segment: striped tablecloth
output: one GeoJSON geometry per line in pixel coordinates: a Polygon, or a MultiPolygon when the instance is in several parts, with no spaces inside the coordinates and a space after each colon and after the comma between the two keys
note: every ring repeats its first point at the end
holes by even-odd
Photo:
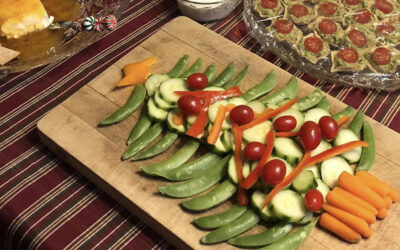
{"type": "MultiPolygon", "coordinates": [[[[15,249],[106,248],[150,249],[155,248],[168,248],[169,244],[134,216],[97,188],[40,143],[36,126],[37,121],[50,110],[92,79],[156,31],[161,26],[180,14],[175,0],[142,0],[133,2],[123,15],[116,30],[106,35],[99,41],[71,58],[25,73],[0,77],[0,249],[15,249]]],[[[395,130],[400,132],[400,92],[390,93],[349,88],[317,80],[296,70],[283,62],[276,56],[268,52],[264,53],[256,42],[248,36],[242,21],[242,6],[240,3],[231,15],[221,21],[204,25],[262,57],[289,71],[302,79],[358,109],[362,109],[366,114],[395,130]]]]}

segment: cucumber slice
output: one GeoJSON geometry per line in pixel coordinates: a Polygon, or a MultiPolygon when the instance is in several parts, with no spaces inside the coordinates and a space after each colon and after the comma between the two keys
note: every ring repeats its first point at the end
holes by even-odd
{"type": "Polygon", "coordinates": [[[178,115],[179,111],[178,109],[173,109],[168,113],[167,120],[167,126],[168,126],[170,130],[175,131],[179,133],[183,133],[185,132],[185,128],[184,124],[178,125],[176,125],[173,121],[173,117],[174,115],[178,115]]]}
{"type": "Polygon", "coordinates": [[[326,197],[327,195],[330,190],[329,186],[324,182],[320,179],[316,179],[317,185],[316,189],[320,191],[324,199],[324,202],[326,202],[326,197]]]}
{"type": "Polygon", "coordinates": [[[214,86],[210,86],[203,89],[205,91],[223,91],[226,89],[219,87],[214,86]]]}
{"type": "Polygon", "coordinates": [[[276,195],[271,201],[271,205],[270,209],[273,214],[282,220],[290,222],[298,222],[302,220],[306,215],[307,211],[305,207],[304,200],[299,194],[291,190],[283,190],[276,194],[276,195]]]}
{"type": "Polygon", "coordinates": [[[261,102],[257,101],[253,101],[247,104],[247,105],[252,108],[255,113],[262,113],[265,109],[265,107],[261,102]]]}
{"type": "Polygon", "coordinates": [[[154,102],[157,107],[162,109],[167,110],[171,109],[177,106],[178,105],[169,103],[162,99],[158,90],[156,90],[154,94],[154,102]]]}
{"type": "MultiPolygon", "coordinates": [[[[228,103],[229,102],[225,100],[221,100],[210,105],[209,109],[208,110],[208,116],[210,121],[214,123],[218,112],[218,109],[219,105],[227,105],[228,103]]],[[[226,113],[225,119],[222,125],[222,128],[225,129],[230,129],[232,125],[229,118],[229,113],[226,113]]]]}
{"type": "Polygon", "coordinates": [[[333,157],[331,158],[326,160],[322,162],[321,167],[321,172],[322,180],[331,188],[335,187],[337,185],[340,174],[344,171],[345,171],[353,175],[353,170],[351,167],[343,158],[339,157],[333,157]]]}
{"type": "Polygon", "coordinates": [[[233,138],[233,134],[227,130],[223,131],[223,132],[221,136],[221,140],[223,144],[226,148],[232,149],[233,145],[231,139],[232,136],[233,138]]]}
{"type": "Polygon", "coordinates": [[[235,97],[227,100],[229,101],[228,102],[233,104],[237,106],[242,105],[247,105],[248,102],[244,99],[239,97],[235,97]]]}
{"type": "Polygon", "coordinates": [[[312,121],[318,124],[319,121],[321,117],[326,116],[331,116],[328,111],[324,110],[326,109],[318,108],[314,108],[309,110],[305,113],[305,115],[304,122],[308,121],[312,121]]]}
{"type": "Polygon", "coordinates": [[[148,114],[151,119],[157,121],[164,121],[167,119],[168,113],[168,112],[164,110],[157,107],[154,102],[153,98],[149,98],[148,103],[147,101],[148,114]]]}
{"type": "Polygon", "coordinates": [[[309,190],[316,187],[317,186],[317,182],[316,182],[314,173],[312,171],[308,170],[303,170],[294,180],[293,179],[292,186],[297,192],[301,193],[305,193],[309,190]]]}
{"type": "Polygon", "coordinates": [[[310,171],[314,174],[315,178],[320,178],[320,174],[319,169],[317,166],[314,165],[305,169],[306,170],[310,171]]]}
{"type": "MultiPolygon", "coordinates": [[[[237,173],[236,170],[235,158],[233,155],[230,159],[228,167],[228,174],[230,178],[234,183],[238,183],[237,173]]],[[[242,169],[243,178],[246,178],[250,173],[250,166],[249,162],[245,161],[243,164],[242,169]]]]}
{"type": "Polygon", "coordinates": [[[166,74],[153,74],[149,76],[145,83],[145,87],[149,96],[152,96],[158,88],[162,82],[163,82],[169,79],[170,77],[166,74]]]}
{"type": "Polygon", "coordinates": [[[221,134],[220,134],[215,144],[214,143],[213,152],[220,154],[225,153],[231,150],[230,149],[230,148],[225,147],[225,146],[222,142],[221,138],[221,134]]]}
{"type": "Polygon", "coordinates": [[[321,153],[333,147],[332,146],[332,145],[325,140],[321,140],[320,144],[313,150],[310,151],[310,153],[311,157],[321,153]]]}
{"type": "Polygon", "coordinates": [[[293,116],[296,120],[296,127],[292,130],[290,131],[294,132],[298,132],[303,124],[304,122],[304,114],[296,109],[291,108],[279,114],[273,118],[273,122],[278,118],[284,116],[293,116]]]}
{"type": "Polygon", "coordinates": [[[256,141],[265,144],[266,140],[266,136],[272,127],[272,123],[271,122],[267,120],[251,128],[247,129],[243,131],[243,139],[247,141],[248,142],[252,142],[256,141]]]}
{"type": "Polygon", "coordinates": [[[258,190],[252,194],[251,201],[252,204],[256,209],[259,213],[261,218],[265,221],[271,221],[276,219],[274,215],[273,215],[267,205],[261,211],[261,208],[264,202],[265,198],[267,194],[264,193],[258,190]]]}
{"type": "Polygon", "coordinates": [[[197,118],[197,115],[187,115],[186,118],[186,122],[191,125],[193,125],[197,118]]]}
{"type": "Polygon", "coordinates": [[[281,137],[277,138],[275,138],[274,144],[274,148],[277,156],[278,156],[286,160],[291,164],[294,165],[298,163],[302,157],[303,155],[301,148],[298,143],[297,143],[293,140],[289,138],[281,137]]]}
{"type": "Polygon", "coordinates": [[[170,103],[176,103],[179,98],[180,97],[173,92],[177,91],[186,91],[188,90],[187,85],[184,79],[177,78],[173,78],[167,80],[160,84],[159,90],[162,98],[167,102],[170,103]]]}
{"type": "MultiPolygon", "coordinates": [[[[350,142],[355,141],[359,141],[360,139],[359,138],[352,130],[348,129],[342,129],[338,134],[334,141],[334,145],[336,146],[344,144],[350,142]]],[[[353,163],[357,162],[360,160],[362,152],[362,148],[361,147],[357,147],[350,151],[341,154],[348,162],[353,163]]]]}

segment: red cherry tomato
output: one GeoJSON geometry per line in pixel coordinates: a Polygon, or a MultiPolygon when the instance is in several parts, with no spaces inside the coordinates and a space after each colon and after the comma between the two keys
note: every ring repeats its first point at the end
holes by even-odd
{"type": "Polygon", "coordinates": [[[247,144],[244,149],[244,154],[245,158],[249,160],[254,161],[260,160],[263,154],[265,149],[265,145],[259,142],[251,142],[247,144]]]}
{"type": "Polygon", "coordinates": [[[291,6],[290,11],[291,14],[296,17],[302,17],[307,15],[308,14],[308,10],[306,6],[302,4],[295,4],[291,6]]]}
{"type": "Polygon", "coordinates": [[[305,195],[305,202],[306,208],[310,211],[314,212],[319,210],[322,207],[323,203],[323,197],[320,191],[316,189],[310,189],[305,195]]]}
{"type": "Polygon", "coordinates": [[[304,45],[306,49],[310,52],[315,53],[319,53],[323,48],[323,41],[319,38],[315,36],[311,36],[313,37],[309,37],[304,40],[304,45]]]}
{"type": "Polygon", "coordinates": [[[273,9],[277,7],[278,3],[278,1],[276,0],[262,0],[261,3],[261,7],[267,9],[273,9]]]}
{"type": "Polygon", "coordinates": [[[277,19],[275,23],[275,27],[279,33],[286,34],[290,34],[294,27],[294,24],[289,20],[281,19],[277,19]]]}
{"type": "Polygon", "coordinates": [[[345,2],[349,5],[356,5],[360,3],[362,1],[360,0],[345,0],[345,2]]]}
{"type": "Polygon", "coordinates": [[[315,122],[312,121],[308,121],[304,123],[300,129],[299,134],[300,142],[304,149],[308,150],[312,150],[316,148],[318,146],[321,141],[321,137],[322,137],[321,133],[321,129],[319,127],[315,122]]]}
{"type": "Polygon", "coordinates": [[[374,62],[379,65],[386,65],[390,63],[392,58],[392,57],[391,53],[389,49],[383,47],[379,47],[378,49],[377,47],[373,53],[372,57],[374,62]]]}
{"type": "Polygon", "coordinates": [[[362,10],[358,10],[356,14],[354,14],[354,17],[356,22],[361,24],[365,24],[369,22],[371,19],[371,14],[369,10],[365,9],[360,9],[362,10]]]}
{"type": "Polygon", "coordinates": [[[230,120],[241,125],[248,123],[253,120],[254,116],[254,111],[249,106],[245,105],[239,105],[232,109],[229,116],[230,120]]]}
{"type": "Polygon", "coordinates": [[[338,125],[337,123],[332,117],[328,116],[323,116],[319,121],[319,123],[318,124],[321,130],[323,137],[328,140],[332,140],[337,136],[338,132],[338,125]]]}
{"type": "Polygon", "coordinates": [[[358,30],[354,29],[353,29],[349,32],[348,36],[352,43],[356,46],[360,48],[364,47],[367,43],[367,39],[366,35],[362,32],[358,30]]]}
{"type": "Polygon", "coordinates": [[[328,18],[324,18],[319,24],[319,29],[325,34],[332,34],[336,32],[337,30],[337,26],[335,22],[328,18]]]}
{"type": "Polygon", "coordinates": [[[383,24],[379,25],[377,29],[379,34],[383,36],[386,36],[391,34],[395,31],[395,27],[392,25],[386,22],[387,23],[381,23],[383,24]]]}
{"type": "Polygon", "coordinates": [[[276,131],[283,132],[288,132],[292,130],[296,127],[297,123],[296,119],[292,116],[288,115],[284,116],[282,116],[278,118],[274,121],[274,128],[276,131]]]}
{"type": "Polygon", "coordinates": [[[336,3],[328,2],[323,2],[320,6],[320,10],[322,13],[323,14],[327,16],[333,15],[337,10],[337,5],[336,3]]]}
{"type": "Polygon", "coordinates": [[[284,162],[278,159],[274,159],[266,163],[263,168],[263,172],[262,176],[263,180],[269,184],[270,185],[274,186],[281,182],[284,178],[286,174],[286,166],[284,162]]]}
{"type": "Polygon", "coordinates": [[[375,0],[375,7],[380,10],[385,14],[388,14],[392,12],[393,10],[393,6],[389,1],[383,0],[375,0]]]}
{"type": "Polygon", "coordinates": [[[192,89],[204,89],[208,84],[208,79],[206,75],[202,73],[194,73],[187,78],[187,82],[188,86],[192,89]]]}
{"type": "Polygon", "coordinates": [[[191,114],[196,115],[194,114],[199,114],[202,108],[202,105],[200,99],[194,96],[190,95],[187,95],[180,97],[178,101],[178,106],[184,114],[191,114]]]}
{"type": "Polygon", "coordinates": [[[338,56],[344,61],[348,63],[353,63],[357,62],[359,58],[358,55],[357,51],[352,48],[344,48],[339,51],[338,56]]]}

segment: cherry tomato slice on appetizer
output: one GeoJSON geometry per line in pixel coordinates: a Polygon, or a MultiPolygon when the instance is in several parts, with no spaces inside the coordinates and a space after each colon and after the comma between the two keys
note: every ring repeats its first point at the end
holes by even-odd
{"type": "Polygon", "coordinates": [[[241,105],[237,106],[231,110],[229,116],[230,120],[241,125],[248,123],[252,121],[254,117],[254,113],[253,109],[246,105],[241,105]]]}
{"type": "Polygon", "coordinates": [[[203,89],[208,86],[208,79],[206,75],[202,73],[193,73],[195,74],[191,74],[187,79],[187,83],[190,88],[198,90],[203,89]]]}
{"type": "Polygon", "coordinates": [[[290,11],[291,14],[296,17],[302,17],[307,15],[308,14],[308,10],[306,6],[302,4],[295,4],[291,6],[290,11]]]}
{"type": "Polygon", "coordinates": [[[276,0],[262,0],[261,3],[261,7],[265,9],[273,9],[277,7],[278,3],[278,1],[276,0]]]}
{"type": "Polygon", "coordinates": [[[386,65],[390,63],[391,62],[391,58],[392,56],[390,50],[387,49],[382,47],[379,47],[378,49],[377,47],[373,53],[372,57],[374,62],[378,65],[386,65]]]}
{"type": "Polygon", "coordinates": [[[365,9],[360,9],[362,10],[358,10],[354,16],[356,22],[361,24],[365,24],[369,22],[371,19],[371,14],[369,10],[365,9]]]}
{"type": "Polygon", "coordinates": [[[322,134],[323,137],[328,140],[332,140],[337,136],[338,132],[338,125],[337,123],[332,117],[328,116],[324,116],[321,118],[320,119],[318,124],[321,130],[322,134]]]}
{"type": "Polygon", "coordinates": [[[346,4],[351,5],[356,5],[360,3],[362,1],[360,0],[346,0],[346,2],[345,0],[346,4]]]}
{"type": "Polygon", "coordinates": [[[388,14],[392,12],[393,10],[393,5],[389,2],[385,0],[375,0],[375,7],[381,11],[385,14],[388,14]]]}
{"type": "Polygon", "coordinates": [[[312,212],[318,211],[322,206],[323,204],[323,197],[320,191],[316,189],[311,189],[306,193],[304,198],[305,200],[305,204],[307,209],[312,212]]]}
{"type": "Polygon", "coordinates": [[[304,123],[300,129],[299,134],[300,142],[304,149],[309,150],[313,150],[320,144],[322,135],[320,127],[314,122],[312,121],[308,121],[304,123]]]}
{"type": "Polygon", "coordinates": [[[362,32],[358,30],[354,29],[353,29],[349,32],[348,36],[351,42],[356,46],[360,48],[364,47],[367,43],[367,39],[366,35],[362,32]]]}
{"type": "Polygon", "coordinates": [[[180,97],[178,101],[178,106],[184,114],[191,114],[196,115],[194,114],[199,114],[202,108],[202,105],[200,99],[192,95],[186,95],[181,97],[180,97]]]}
{"type": "MultiPolygon", "coordinates": [[[[358,54],[355,49],[351,48],[345,48],[343,49],[342,49],[338,52],[338,56],[344,61],[348,63],[353,63],[357,62],[359,58],[358,54]]],[[[321,120],[320,121],[321,123],[321,120]]]]}
{"type": "Polygon", "coordinates": [[[304,40],[304,45],[307,50],[313,53],[319,53],[323,48],[323,42],[320,38],[313,36],[315,37],[309,37],[304,40]]]}
{"type": "Polygon", "coordinates": [[[288,115],[284,116],[282,116],[278,118],[274,121],[274,128],[276,131],[283,132],[288,132],[292,130],[296,127],[297,123],[296,119],[292,116],[288,115]]]}
{"type": "Polygon", "coordinates": [[[284,162],[278,159],[273,159],[265,164],[263,168],[263,172],[262,176],[263,180],[269,184],[269,185],[274,186],[281,182],[284,178],[286,174],[286,166],[284,162]]]}
{"type": "Polygon", "coordinates": [[[378,33],[383,36],[386,36],[391,34],[395,31],[395,27],[392,25],[388,23],[383,23],[379,25],[377,31],[378,29],[378,33]]]}
{"type": "Polygon", "coordinates": [[[290,34],[294,27],[294,25],[290,20],[278,19],[275,23],[275,27],[278,32],[284,34],[290,34]]]}
{"type": "Polygon", "coordinates": [[[263,143],[257,142],[251,142],[247,144],[244,149],[244,154],[245,158],[249,160],[254,161],[260,160],[265,150],[265,146],[263,143]]]}
{"type": "Polygon", "coordinates": [[[336,32],[337,30],[337,26],[335,22],[330,19],[326,18],[319,23],[319,28],[323,33],[328,34],[332,34],[336,32]]]}
{"type": "Polygon", "coordinates": [[[337,10],[337,4],[330,2],[323,2],[320,6],[320,10],[322,13],[323,14],[329,16],[334,14],[337,10]]]}

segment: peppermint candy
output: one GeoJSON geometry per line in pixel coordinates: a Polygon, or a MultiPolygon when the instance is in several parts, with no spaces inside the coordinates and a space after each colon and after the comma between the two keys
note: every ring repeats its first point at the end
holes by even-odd
{"type": "Polygon", "coordinates": [[[76,32],[80,32],[84,30],[80,22],[75,21],[71,24],[71,28],[75,30],[76,32]]]}
{"type": "Polygon", "coordinates": [[[117,20],[116,20],[115,16],[111,15],[107,15],[103,17],[103,19],[102,23],[105,29],[109,30],[111,31],[115,29],[117,24],[117,20]]]}
{"type": "Polygon", "coordinates": [[[94,24],[94,30],[100,32],[104,30],[105,28],[103,24],[104,17],[101,17],[97,19],[94,24]]]}
{"type": "Polygon", "coordinates": [[[89,16],[85,18],[82,24],[82,28],[87,31],[92,31],[94,28],[95,24],[97,20],[96,18],[92,16],[89,16]]]}

